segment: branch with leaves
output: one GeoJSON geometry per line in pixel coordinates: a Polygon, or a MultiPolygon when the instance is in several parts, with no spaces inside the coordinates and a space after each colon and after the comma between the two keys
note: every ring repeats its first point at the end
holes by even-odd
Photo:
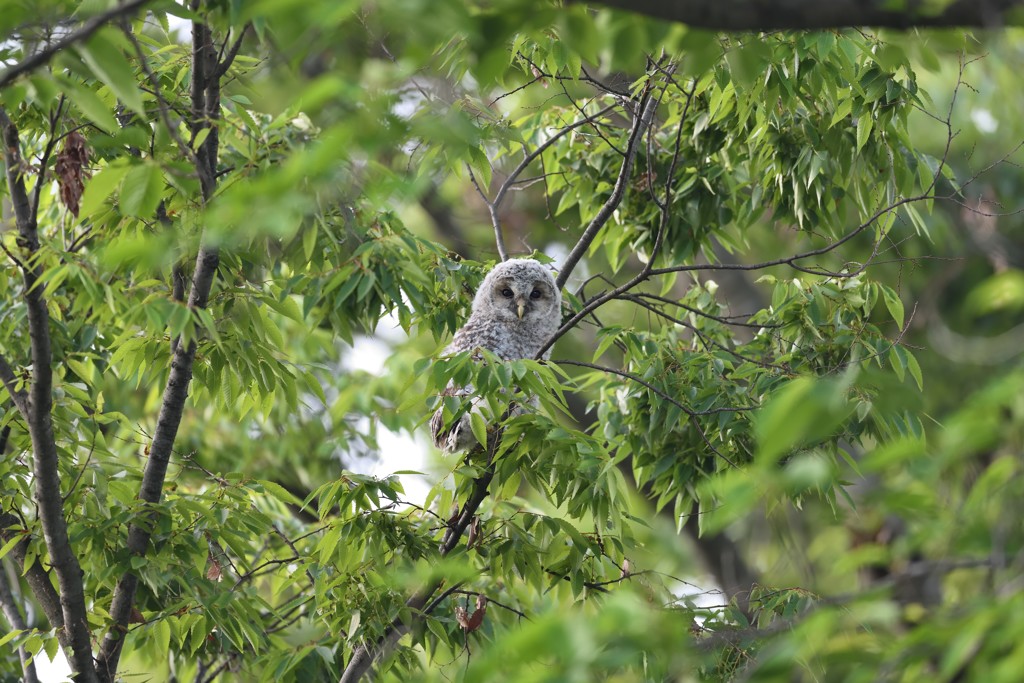
{"type": "Polygon", "coordinates": [[[47,64],[53,57],[69,47],[86,40],[102,28],[120,18],[134,14],[152,0],[129,0],[110,8],[86,20],[77,28],[18,63],[0,72],[0,88],[6,87],[20,76],[27,74],[47,64]]]}
{"type": "MultiPolygon", "coordinates": [[[[196,19],[193,23],[192,126],[193,134],[208,128],[209,132],[193,159],[201,182],[202,200],[205,204],[214,195],[218,151],[217,121],[221,105],[219,80],[230,65],[230,61],[218,62],[210,27],[196,19]]],[[[140,488],[139,498],[143,503],[156,505],[162,497],[166,475],[188,394],[198,343],[193,339],[186,344],[176,342],[169,377],[164,391],[159,414],[140,488]]],[[[110,610],[112,624],[104,637],[96,667],[107,680],[114,680],[134,602],[138,579],[136,572],[128,571],[120,579],[115,590],[110,610]]],[[[220,259],[219,249],[201,240],[187,302],[188,308],[194,310],[206,308],[220,259]]],[[[133,557],[146,555],[151,534],[149,521],[137,521],[130,527],[126,548],[133,557]]],[[[232,60],[238,50],[231,50],[227,58],[232,60]]],[[[143,508],[142,514],[149,518],[150,513],[143,508]]]]}
{"type": "MultiPolygon", "coordinates": [[[[41,285],[42,267],[37,258],[40,248],[37,222],[25,184],[26,165],[22,157],[18,130],[4,109],[0,107],[0,129],[2,133],[8,190],[14,205],[19,245],[24,253],[24,303],[27,310],[30,351],[33,369],[30,385],[24,400],[12,395],[27,425],[33,448],[34,495],[46,545],[59,588],[63,622],[68,633],[69,659],[73,669],[84,683],[96,680],[93,662],[81,567],[70,543],[62,502],[58,454],[51,413],[52,405],[53,372],[49,314],[41,285]]],[[[4,360],[2,373],[9,392],[16,391],[10,382],[12,371],[4,360]]]]}
{"type": "MultiPolygon", "coordinates": [[[[6,566],[0,562],[0,608],[12,629],[23,631],[27,628],[21,612],[21,607],[12,589],[8,578],[6,566]]],[[[35,665],[29,656],[24,646],[18,646],[18,655],[22,665],[24,683],[39,683],[38,677],[35,665]]]]}
{"type": "Polygon", "coordinates": [[[885,4],[864,3],[858,0],[833,0],[824,4],[813,0],[795,0],[782,5],[772,0],[736,0],[727,4],[710,0],[599,0],[596,4],[642,14],[657,19],[683,23],[696,28],[723,31],[761,31],[823,29],[868,26],[906,30],[916,28],[939,27],[954,27],[1001,28],[1014,18],[1014,12],[1024,6],[1019,0],[956,0],[934,6],[922,6],[910,1],[885,4]]]}

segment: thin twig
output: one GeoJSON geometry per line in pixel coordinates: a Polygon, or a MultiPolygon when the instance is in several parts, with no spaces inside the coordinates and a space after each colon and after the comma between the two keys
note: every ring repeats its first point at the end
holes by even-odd
{"type": "Polygon", "coordinates": [[[734,468],[738,467],[735,462],[713,445],[697,419],[698,416],[729,412],[746,412],[754,409],[750,407],[736,407],[720,408],[704,411],[695,411],[681,403],[636,375],[607,367],[580,361],[560,360],[553,360],[554,363],[565,365],[573,365],[592,369],[627,378],[644,386],[657,395],[673,404],[686,414],[702,439],[711,450],[734,468]]]}
{"type": "Polygon", "coordinates": [[[44,180],[49,159],[58,141],[61,137],[56,135],[57,128],[66,99],[65,95],[62,93],[58,101],[56,109],[50,117],[50,127],[48,140],[40,159],[36,183],[33,189],[31,199],[33,215],[38,215],[38,211],[40,199],[41,191],[44,185],[44,180]]]}
{"type": "Polygon", "coordinates": [[[28,396],[26,392],[17,389],[17,378],[5,357],[0,352],[0,380],[8,392],[15,406],[27,420],[28,414],[28,396]]]}
{"type": "Polygon", "coordinates": [[[476,591],[462,590],[453,590],[452,592],[457,594],[476,597],[483,595],[487,600],[488,604],[493,604],[498,607],[504,609],[517,615],[521,618],[529,621],[531,619],[523,612],[498,601],[485,594],[476,591]]]}
{"type": "Polygon", "coordinates": [[[614,109],[616,105],[609,105],[595,113],[566,126],[560,129],[531,152],[527,153],[522,161],[512,170],[498,189],[493,200],[489,199],[483,188],[479,185],[473,173],[469,171],[470,180],[483,200],[488,209],[495,235],[495,239],[499,257],[503,261],[508,259],[504,238],[499,216],[499,209],[508,191],[517,181],[518,177],[530,164],[561,138],[576,129],[592,123],[614,109]]]}
{"type": "Polygon", "coordinates": [[[0,72],[0,89],[4,88],[18,77],[46,64],[52,57],[72,45],[87,39],[101,28],[114,19],[131,14],[145,5],[151,0],[130,0],[123,4],[117,5],[85,21],[79,28],[20,62],[0,72]]]}
{"type": "MultiPolygon", "coordinates": [[[[0,610],[5,616],[12,630],[24,631],[28,628],[21,613],[21,609],[11,587],[5,565],[0,562],[0,610]]],[[[17,650],[22,667],[24,683],[39,683],[35,665],[24,646],[19,646],[17,650]]]]}
{"type": "Polygon", "coordinates": [[[649,83],[641,96],[638,106],[639,112],[634,118],[621,167],[611,194],[588,225],[573,248],[567,256],[556,279],[556,285],[560,290],[565,284],[574,269],[599,232],[618,207],[624,197],[635,158],[645,131],[650,124],[656,107],[656,101],[650,94],[651,85],[649,83]]]}

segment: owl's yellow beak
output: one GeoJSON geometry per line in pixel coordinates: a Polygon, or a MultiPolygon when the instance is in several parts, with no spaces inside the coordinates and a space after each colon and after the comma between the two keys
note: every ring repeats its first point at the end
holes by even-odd
{"type": "Polygon", "coordinates": [[[526,302],[520,299],[516,302],[517,306],[518,317],[520,320],[523,318],[526,302]]]}

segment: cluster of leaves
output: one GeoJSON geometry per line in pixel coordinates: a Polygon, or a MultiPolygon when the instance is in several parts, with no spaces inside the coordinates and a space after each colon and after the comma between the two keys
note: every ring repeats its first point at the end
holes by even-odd
{"type": "MultiPolygon", "coordinates": [[[[937,165],[933,158],[916,150],[907,133],[907,115],[921,104],[912,67],[903,52],[870,37],[829,32],[803,36],[781,35],[708,43],[690,61],[711,58],[712,67],[696,69],[686,60],[659,98],[659,116],[636,173],[633,192],[620,209],[601,245],[613,268],[622,266],[621,254],[637,250],[644,259],[651,253],[660,221],[657,199],[665,185],[671,190],[672,210],[663,235],[666,253],[672,262],[686,261],[701,253],[714,260],[710,239],[731,251],[748,249],[747,232],[767,220],[836,238],[878,211],[931,185],[937,165]],[[678,136],[687,142],[675,173],[672,150],[678,136]],[[861,181],[866,177],[877,178],[870,186],[861,181]]],[[[594,214],[612,191],[612,179],[626,141],[626,131],[607,118],[580,134],[564,138],[545,159],[546,190],[555,199],[554,215],[571,224],[594,214]]],[[[587,105],[575,103],[528,116],[519,124],[540,129],[563,125],[566,118],[587,105]]],[[[523,62],[527,70],[535,68],[533,60],[550,65],[555,73],[573,73],[572,64],[556,59],[557,49],[534,45],[532,58],[523,62]]],[[[657,70],[629,85],[633,93],[661,79],[657,70]]],[[[910,205],[902,209],[916,227],[923,229],[918,206],[910,205]]],[[[876,229],[887,232],[896,215],[890,214],[876,229]]]]}

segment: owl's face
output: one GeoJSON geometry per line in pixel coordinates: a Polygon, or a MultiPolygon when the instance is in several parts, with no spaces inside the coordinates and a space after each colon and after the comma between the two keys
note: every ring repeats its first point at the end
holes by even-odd
{"type": "Polygon", "coordinates": [[[474,312],[485,310],[492,318],[508,323],[521,323],[525,325],[548,327],[552,320],[557,322],[560,318],[560,296],[550,271],[535,260],[515,259],[498,264],[486,277],[474,301],[474,312]]]}

